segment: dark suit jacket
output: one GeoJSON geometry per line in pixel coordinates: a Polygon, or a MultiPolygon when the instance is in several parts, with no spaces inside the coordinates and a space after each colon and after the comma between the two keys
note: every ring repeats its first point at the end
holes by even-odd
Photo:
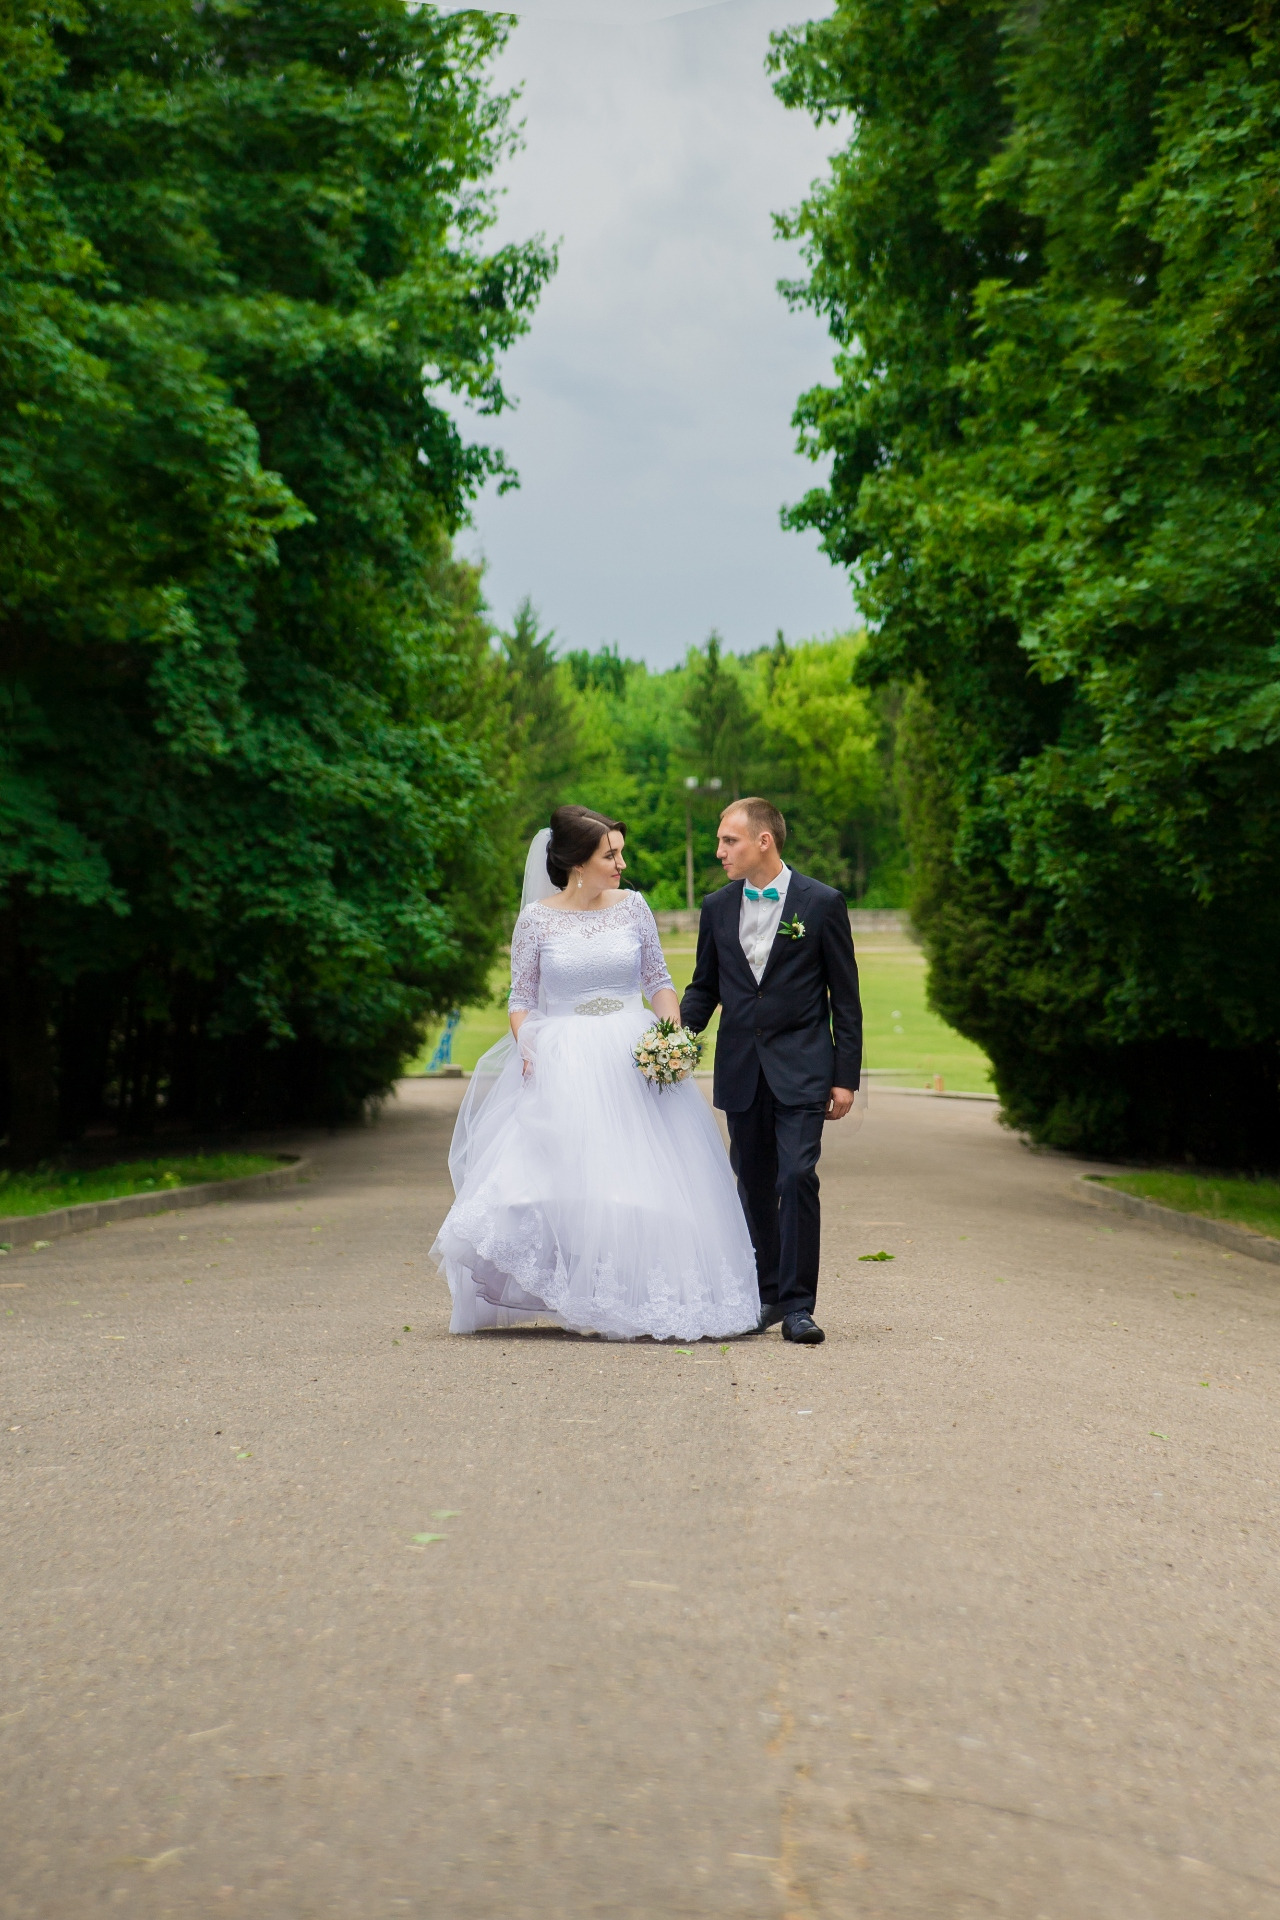
{"type": "Polygon", "coordinates": [[[702,905],[694,977],[680,1004],[682,1020],[695,1032],[704,1029],[718,1004],[723,1009],[716,1047],[713,1096],[716,1107],[740,1113],[753,1103],[761,1071],[780,1105],[825,1105],[833,1085],[856,1090],[861,1080],[862,1022],[857,970],[846,902],[836,890],[793,871],[782,915],[784,923],[799,918],[806,931],[801,939],[778,933],[758,985],[741,947],[739,931],[743,881],[736,881],[708,896],[702,905]]]}

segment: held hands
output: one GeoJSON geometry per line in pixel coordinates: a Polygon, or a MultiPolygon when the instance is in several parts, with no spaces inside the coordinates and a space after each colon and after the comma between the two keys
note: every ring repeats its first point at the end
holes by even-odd
{"type": "Polygon", "coordinates": [[[679,998],[671,988],[661,988],[649,996],[651,1006],[657,1018],[669,1020],[678,1028],[682,1025],[679,998]]]}
{"type": "Polygon", "coordinates": [[[853,1090],[832,1086],[826,1110],[826,1119],[839,1120],[847,1116],[853,1106],[855,1096],[853,1090]]]}

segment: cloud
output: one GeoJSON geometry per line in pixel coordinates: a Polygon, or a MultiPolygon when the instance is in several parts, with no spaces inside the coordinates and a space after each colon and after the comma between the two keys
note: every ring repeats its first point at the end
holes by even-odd
{"type": "Polygon", "coordinates": [[[775,282],[799,272],[796,251],[773,238],[771,214],[796,203],[842,137],[780,107],[763,72],[769,30],[788,21],[786,0],[739,0],[671,14],[670,0],[535,0],[522,17],[495,71],[499,86],[522,84],[526,147],[504,171],[501,240],[541,231],[560,242],[561,265],[526,338],[506,359],[504,379],[519,411],[477,423],[483,437],[503,446],[522,477],[519,493],[483,496],[462,546],[486,556],[488,598],[502,621],[526,592],[567,645],[593,647],[610,641],[658,666],[675,660],[715,624],[735,650],[769,643],[780,626],[791,636],[847,628],[853,617],[847,582],[806,537],[781,532],[778,511],[816,481],[815,469],[796,455],[790,417],[800,391],[830,376],[831,342],[813,315],[789,313],[775,282]]]}

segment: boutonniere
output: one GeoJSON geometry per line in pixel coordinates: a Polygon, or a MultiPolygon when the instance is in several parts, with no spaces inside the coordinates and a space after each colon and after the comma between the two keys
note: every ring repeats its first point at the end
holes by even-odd
{"type": "Polygon", "coordinates": [[[788,938],[795,940],[804,939],[806,932],[805,924],[797,916],[790,920],[780,922],[779,933],[788,938]]]}

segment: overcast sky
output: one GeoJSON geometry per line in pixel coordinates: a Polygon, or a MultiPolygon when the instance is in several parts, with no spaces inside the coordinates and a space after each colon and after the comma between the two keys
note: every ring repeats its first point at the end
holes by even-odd
{"type": "Polygon", "coordinates": [[[560,244],[560,269],[544,296],[529,335],[506,359],[504,379],[519,408],[472,429],[503,448],[521,475],[521,490],[501,498],[489,487],[461,546],[487,560],[486,593],[501,624],[527,592],[566,648],[618,643],[624,653],[667,666],[716,626],[732,650],[848,628],[853,614],[846,578],[818,553],[813,537],[782,532],[778,510],[816,480],[819,472],[795,454],[791,415],[799,392],[830,375],[831,341],[813,315],[789,312],[775,283],[798,272],[797,250],[774,239],[770,214],[797,203],[841,136],[779,105],[762,70],[770,29],[827,9],[825,0],[732,0],[672,15],[671,0],[531,0],[496,70],[499,85],[522,84],[526,147],[504,171],[501,240],[542,232],[560,244]]]}

